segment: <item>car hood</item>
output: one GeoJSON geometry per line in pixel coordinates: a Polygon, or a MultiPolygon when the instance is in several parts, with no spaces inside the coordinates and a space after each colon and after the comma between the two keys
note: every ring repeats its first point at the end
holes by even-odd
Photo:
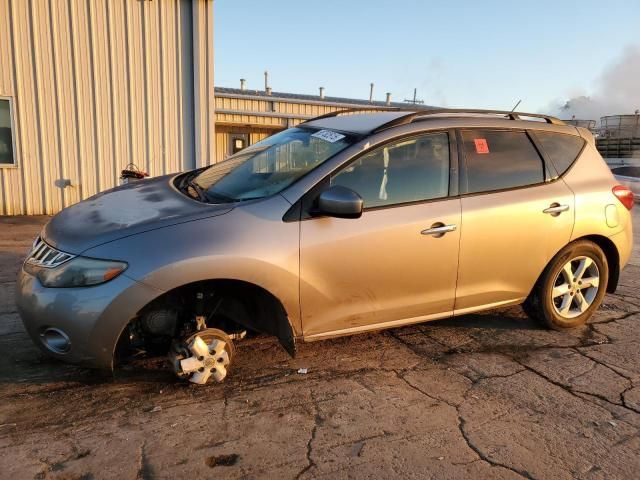
{"type": "Polygon", "coordinates": [[[89,248],[128,236],[172,225],[224,214],[233,209],[233,205],[225,204],[216,205],[201,203],[177,191],[172,185],[173,175],[136,182],[100,193],[68,208],[53,217],[43,230],[42,237],[48,244],[62,251],[78,254],[89,248]]]}

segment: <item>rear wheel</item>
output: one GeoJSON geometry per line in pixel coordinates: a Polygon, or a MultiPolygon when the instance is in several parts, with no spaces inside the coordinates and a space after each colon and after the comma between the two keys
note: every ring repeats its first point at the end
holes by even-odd
{"type": "Polygon", "coordinates": [[[557,254],[547,267],[545,271],[525,305],[525,312],[543,321],[551,328],[560,330],[574,327],[584,324],[600,306],[605,295],[609,272],[606,256],[597,244],[582,239],[567,246],[557,254]]]}

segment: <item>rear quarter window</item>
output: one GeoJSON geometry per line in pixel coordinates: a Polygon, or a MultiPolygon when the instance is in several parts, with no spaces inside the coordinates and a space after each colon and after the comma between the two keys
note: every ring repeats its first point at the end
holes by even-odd
{"type": "Polygon", "coordinates": [[[543,162],[538,152],[526,133],[522,131],[465,130],[461,132],[465,157],[467,193],[476,193],[520,187],[542,183],[544,179],[544,171],[543,162]]]}
{"type": "Polygon", "coordinates": [[[571,166],[575,161],[586,143],[584,139],[578,136],[549,132],[541,132],[537,131],[534,136],[539,142],[544,152],[551,161],[556,169],[558,175],[563,175],[571,166]]]}

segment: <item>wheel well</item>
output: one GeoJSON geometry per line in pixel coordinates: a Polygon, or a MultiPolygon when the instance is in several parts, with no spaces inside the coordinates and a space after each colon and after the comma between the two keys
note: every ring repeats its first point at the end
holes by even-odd
{"type": "MultiPolygon", "coordinates": [[[[196,316],[204,316],[207,320],[207,327],[220,328],[228,328],[239,327],[277,337],[283,347],[291,356],[295,356],[295,336],[284,307],[278,298],[263,288],[251,283],[237,280],[222,279],[195,282],[178,287],[163,294],[141,309],[137,316],[129,323],[128,327],[138,324],[150,315],[156,320],[158,316],[157,312],[162,312],[162,321],[171,316],[175,321],[168,331],[174,338],[189,325],[193,323],[196,316]]],[[[125,328],[121,337],[127,336],[129,328],[125,328]]],[[[164,337],[168,336],[165,330],[164,337]]]]}
{"type": "Polygon", "coordinates": [[[614,243],[607,237],[600,235],[588,235],[575,240],[588,240],[598,245],[602,249],[605,254],[609,268],[609,277],[606,291],[609,293],[614,293],[617,287],[620,273],[620,260],[619,253],[614,243]]]}
{"type": "MultiPolygon", "coordinates": [[[[598,245],[603,251],[606,257],[609,268],[609,276],[606,291],[609,293],[614,293],[617,287],[620,273],[620,269],[619,254],[615,245],[611,240],[604,236],[598,235],[588,235],[576,239],[569,243],[568,245],[580,240],[588,240],[598,245]]],[[[535,293],[539,284],[549,265],[553,259],[562,249],[560,249],[549,261],[537,279],[525,303],[535,302],[535,293]]]]}

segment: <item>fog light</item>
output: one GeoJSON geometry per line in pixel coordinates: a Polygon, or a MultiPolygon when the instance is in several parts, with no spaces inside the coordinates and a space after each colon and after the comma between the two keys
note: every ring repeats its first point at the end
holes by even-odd
{"type": "Polygon", "coordinates": [[[41,341],[48,349],[55,353],[62,354],[68,353],[71,347],[71,343],[69,337],[65,333],[58,329],[54,328],[49,328],[41,333],[41,341]]]}

